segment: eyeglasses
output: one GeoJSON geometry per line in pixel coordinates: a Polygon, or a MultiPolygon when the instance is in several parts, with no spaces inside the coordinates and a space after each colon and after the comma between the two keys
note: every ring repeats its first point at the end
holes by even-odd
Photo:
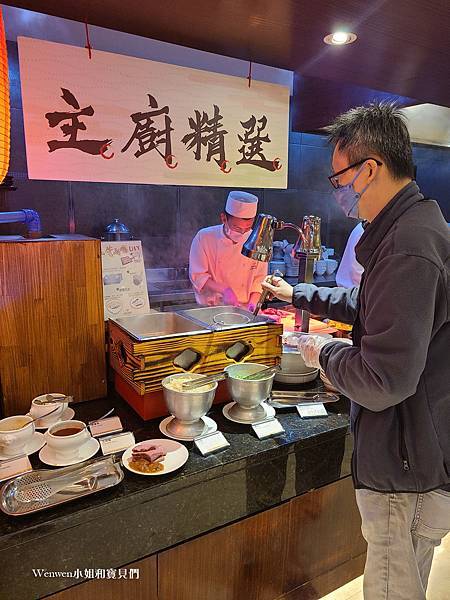
{"type": "Polygon", "coordinates": [[[338,178],[347,171],[365,163],[366,161],[371,160],[375,161],[378,166],[382,166],[384,164],[378,160],[371,157],[368,157],[350,165],[347,167],[327,177],[334,189],[338,189],[340,187],[338,178]]]}

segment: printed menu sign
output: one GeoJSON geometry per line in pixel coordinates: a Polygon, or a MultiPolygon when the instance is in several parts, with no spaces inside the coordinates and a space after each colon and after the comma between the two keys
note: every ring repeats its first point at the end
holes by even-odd
{"type": "Polygon", "coordinates": [[[148,314],[150,310],[141,241],[110,241],[101,243],[104,304],[104,313],[105,319],[148,314]]]}

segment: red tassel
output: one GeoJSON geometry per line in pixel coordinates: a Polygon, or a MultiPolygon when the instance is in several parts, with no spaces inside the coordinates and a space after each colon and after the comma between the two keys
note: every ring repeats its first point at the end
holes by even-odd
{"type": "Polygon", "coordinates": [[[85,48],[87,48],[89,57],[89,59],[92,59],[92,48],[90,42],[88,26],[87,19],[86,17],[85,22],[85,27],[86,39],[86,43],[85,48]]]}

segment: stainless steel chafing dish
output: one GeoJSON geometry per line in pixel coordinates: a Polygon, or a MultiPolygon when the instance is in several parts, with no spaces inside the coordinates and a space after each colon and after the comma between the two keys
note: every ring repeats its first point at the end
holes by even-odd
{"type": "Polygon", "coordinates": [[[206,327],[211,330],[230,330],[245,327],[249,327],[257,325],[274,323],[269,317],[259,316],[255,317],[252,313],[242,308],[230,306],[215,306],[213,307],[202,307],[186,310],[182,310],[179,314],[202,327],[206,327]]]}

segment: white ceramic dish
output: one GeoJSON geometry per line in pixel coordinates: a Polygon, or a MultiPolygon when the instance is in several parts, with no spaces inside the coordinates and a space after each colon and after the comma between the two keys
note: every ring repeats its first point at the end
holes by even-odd
{"type": "MultiPolygon", "coordinates": [[[[30,455],[36,452],[42,448],[45,444],[45,439],[43,433],[35,432],[33,436],[29,442],[25,446],[23,451],[21,451],[20,455],[30,455]]],[[[0,460],[8,460],[15,457],[11,456],[7,456],[0,452],[0,460]]]]}
{"type": "MultiPolygon", "coordinates": [[[[122,462],[124,467],[135,474],[146,476],[153,476],[164,475],[174,471],[180,468],[187,462],[189,455],[187,448],[178,442],[176,441],[164,439],[152,439],[144,441],[147,443],[153,444],[156,446],[162,446],[165,452],[167,453],[163,460],[164,470],[150,473],[143,473],[135,469],[128,464],[132,456],[132,450],[137,444],[127,449],[122,456],[122,462]]],[[[140,444],[144,442],[139,442],[140,444]]]]}
{"type": "MultiPolygon", "coordinates": [[[[179,436],[175,437],[174,435],[167,431],[167,425],[176,417],[170,416],[164,419],[159,425],[159,428],[162,434],[174,440],[186,441],[185,442],[193,441],[197,436],[189,436],[183,437],[179,436]]],[[[209,434],[217,431],[217,425],[214,420],[209,417],[205,416],[201,418],[205,423],[205,428],[201,435],[209,434]]]]}
{"type": "MultiPolygon", "coordinates": [[[[253,423],[252,421],[236,419],[229,414],[230,409],[237,403],[231,402],[224,406],[222,411],[224,416],[229,420],[236,423],[241,424],[248,425],[252,425],[253,423]]],[[[265,402],[260,405],[264,407],[266,413],[264,418],[274,417],[276,413],[276,410],[265,402]]],[[[254,422],[259,422],[263,419],[259,419],[254,422]]]]}
{"type": "Polygon", "coordinates": [[[64,410],[64,411],[60,416],[60,417],[57,421],[53,422],[48,425],[41,425],[41,419],[35,421],[35,429],[41,430],[45,430],[52,426],[53,425],[60,422],[61,421],[67,421],[72,420],[75,415],[75,411],[71,408],[69,407],[64,410]]]}
{"type": "Polygon", "coordinates": [[[79,448],[77,457],[66,460],[62,460],[57,458],[54,453],[47,445],[42,448],[39,454],[40,460],[44,463],[51,466],[68,466],[80,463],[93,457],[99,449],[100,445],[97,439],[91,438],[79,448]]]}

